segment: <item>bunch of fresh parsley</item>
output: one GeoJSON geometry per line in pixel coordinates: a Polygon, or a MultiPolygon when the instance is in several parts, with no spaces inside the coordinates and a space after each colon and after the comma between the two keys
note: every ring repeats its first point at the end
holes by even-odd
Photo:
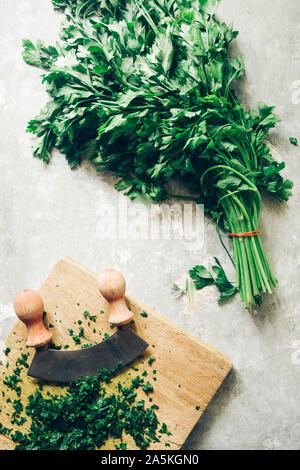
{"type": "MultiPolygon", "coordinates": [[[[173,179],[183,181],[195,200],[205,204],[206,212],[224,229],[232,233],[244,233],[258,230],[258,222],[261,206],[261,192],[267,192],[280,201],[289,199],[292,183],[280,176],[285,163],[277,163],[272,157],[264,138],[280,119],[272,113],[274,108],[260,102],[257,110],[246,111],[231,90],[233,82],[245,73],[241,58],[228,59],[228,46],[238,33],[232,27],[218,21],[213,13],[220,0],[52,0],[54,8],[65,13],[65,20],[62,24],[61,42],[49,47],[40,40],[35,44],[28,40],[24,41],[23,56],[26,62],[45,69],[42,79],[50,96],[49,101],[39,115],[29,123],[27,130],[39,137],[33,155],[49,163],[51,148],[56,147],[65,155],[71,168],[75,168],[84,158],[93,162],[99,172],[109,170],[119,177],[116,187],[133,199],[141,196],[156,201],[161,201],[171,196],[168,183],[173,179]]],[[[262,302],[262,293],[271,291],[277,284],[270,268],[260,237],[233,238],[233,257],[237,275],[236,287],[247,309],[262,302]]]]}

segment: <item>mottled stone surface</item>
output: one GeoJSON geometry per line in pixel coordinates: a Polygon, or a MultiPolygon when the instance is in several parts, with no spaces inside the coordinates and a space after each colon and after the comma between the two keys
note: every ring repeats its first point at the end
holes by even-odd
{"type": "MultiPolygon", "coordinates": [[[[232,47],[232,53],[243,56],[247,73],[238,85],[238,93],[246,107],[255,107],[258,100],[274,105],[283,121],[271,135],[271,140],[287,163],[285,174],[296,182],[294,194],[288,205],[280,205],[269,199],[264,201],[261,223],[263,238],[274,271],[281,287],[272,295],[265,298],[264,306],[254,315],[247,313],[238,298],[221,307],[216,304],[217,294],[213,287],[202,292],[198,299],[196,312],[187,312],[184,303],[173,298],[170,293],[172,283],[183,278],[187,269],[197,263],[210,265],[216,255],[227,268],[230,274],[234,274],[219,241],[213,224],[205,220],[205,240],[201,250],[187,250],[183,240],[155,240],[130,238],[105,240],[103,235],[112,216],[103,210],[104,204],[117,206],[124,201],[113,188],[114,178],[100,175],[87,163],[72,172],[57,151],[48,167],[31,157],[32,136],[25,134],[26,122],[37,114],[47,99],[40,82],[40,71],[26,65],[21,59],[21,40],[41,38],[50,43],[57,40],[61,16],[54,13],[49,0],[2,0],[0,7],[0,113],[1,135],[0,158],[1,163],[0,182],[0,339],[4,338],[13,321],[11,303],[16,292],[23,288],[38,288],[60,256],[70,255],[97,272],[109,267],[120,268],[127,278],[129,292],[231,357],[234,363],[234,369],[201,419],[185,445],[186,449],[300,449],[300,314],[298,306],[300,256],[299,252],[300,150],[289,143],[289,136],[300,137],[300,4],[298,0],[224,0],[218,14],[221,19],[232,23],[241,33],[232,47]]],[[[130,233],[135,233],[135,227],[130,225],[130,233]]],[[[128,202],[130,212],[136,209],[128,202]]]]}

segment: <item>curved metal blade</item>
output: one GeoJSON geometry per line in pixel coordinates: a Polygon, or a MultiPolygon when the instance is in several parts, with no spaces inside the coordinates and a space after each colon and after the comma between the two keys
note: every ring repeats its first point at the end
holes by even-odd
{"type": "Polygon", "coordinates": [[[112,369],[121,361],[125,366],[132,362],[141,355],[148,345],[146,342],[130,329],[120,329],[107,339],[96,345],[79,350],[67,351],[55,350],[51,349],[45,350],[38,350],[35,355],[31,365],[28,371],[29,376],[52,382],[66,383],[77,379],[81,377],[96,376],[101,368],[112,369]]]}

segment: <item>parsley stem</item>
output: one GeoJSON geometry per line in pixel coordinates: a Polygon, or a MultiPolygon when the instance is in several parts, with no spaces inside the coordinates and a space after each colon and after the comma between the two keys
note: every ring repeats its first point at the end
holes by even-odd
{"type": "MultiPolygon", "coordinates": [[[[256,303],[261,303],[261,296],[263,292],[272,292],[271,284],[276,288],[276,281],[272,274],[259,236],[248,238],[233,238],[233,250],[234,262],[236,269],[236,285],[239,289],[241,298],[245,303],[246,308],[250,309],[256,303]]],[[[227,198],[221,197],[220,202],[233,233],[243,233],[258,229],[257,222],[257,210],[255,198],[249,196],[246,203],[244,194],[239,195],[235,193],[230,193],[227,198]]]]}
{"type": "Polygon", "coordinates": [[[233,265],[235,268],[235,264],[234,261],[227,248],[223,241],[222,236],[220,232],[220,221],[221,215],[219,215],[219,216],[216,223],[216,228],[219,238],[220,241],[227,254],[233,265]]]}
{"type": "Polygon", "coordinates": [[[207,174],[211,171],[218,169],[224,169],[234,173],[237,175],[242,179],[251,187],[252,187],[255,192],[256,193],[259,204],[259,210],[261,207],[261,197],[259,192],[256,186],[244,175],[235,169],[225,165],[217,165],[207,169],[203,174],[200,180],[201,185],[203,185],[204,180],[207,174]]]}
{"type": "Polygon", "coordinates": [[[151,17],[148,12],[143,5],[144,4],[140,4],[138,0],[137,2],[137,5],[138,7],[141,11],[144,17],[150,26],[153,30],[156,35],[159,36],[159,31],[151,17]]]}

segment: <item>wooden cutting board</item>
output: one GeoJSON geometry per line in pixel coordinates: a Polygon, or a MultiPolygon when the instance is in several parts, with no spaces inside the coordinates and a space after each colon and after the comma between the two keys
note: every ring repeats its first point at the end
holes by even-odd
{"type": "MultiPolygon", "coordinates": [[[[146,340],[150,345],[144,353],[144,357],[136,361],[134,366],[139,372],[129,368],[116,378],[125,381],[147,370],[147,379],[154,386],[153,402],[158,405],[157,415],[160,422],[166,423],[171,436],[163,435],[160,443],[151,444],[150,449],[180,449],[184,442],[222,383],[232,366],[231,360],[226,356],[130,296],[126,296],[128,306],[136,314],[132,327],[136,333],[146,340]],[[151,365],[147,364],[150,357],[155,357],[155,362],[151,365]],[[146,312],[148,316],[141,316],[141,312],[146,312]],[[157,377],[157,381],[152,381],[153,377],[157,377]]],[[[58,262],[41,288],[40,292],[44,301],[46,314],[45,325],[51,325],[54,345],[70,345],[70,349],[80,349],[84,343],[95,344],[102,340],[105,333],[110,335],[114,332],[107,322],[107,302],[100,294],[96,285],[95,274],[71,258],[65,257],[58,262]],[[73,329],[75,335],[79,329],[77,320],[82,320],[84,329],[84,337],[79,345],[75,344],[67,329],[73,329]],[[83,314],[84,310],[96,316],[96,322],[90,322],[83,314]]],[[[3,382],[7,376],[11,375],[16,366],[16,361],[21,353],[30,353],[27,361],[30,365],[35,349],[25,347],[26,335],[25,326],[18,320],[6,340],[5,346],[11,349],[0,369],[0,421],[3,426],[23,431],[28,430],[30,425],[28,421],[21,426],[11,425],[9,416],[13,411],[12,405],[7,398],[11,398],[12,402],[18,398],[15,391],[7,389],[3,382]]],[[[27,369],[23,368],[20,377],[23,381],[18,383],[22,388],[21,399],[24,406],[27,402],[27,396],[35,392],[38,384],[36,380],[27,376],[27,369]]],[[[8,436],[0,435],[0,449],[13,449],[15,444],[8,436]]],[[[57,389],[54,385],[44,386],[45,393],[62,393],[61,388],[57,389]]],[[[117,441],[106,442],[105,449],[115,449],[114,445],[117,441]]],[[[136,448],[126,435],[125,440],[128,449],[136,448]]],[[[141,392],[147,404],[147,397],[141,392]]]]}

